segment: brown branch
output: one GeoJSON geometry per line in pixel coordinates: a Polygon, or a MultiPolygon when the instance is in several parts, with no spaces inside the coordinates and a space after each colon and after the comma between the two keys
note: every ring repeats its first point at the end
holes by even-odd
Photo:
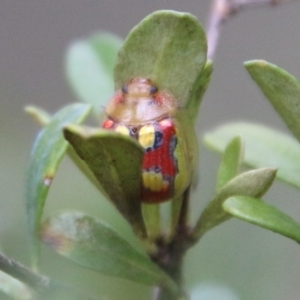
{"type": "Polygon", "coordinates": [[[273,5],[285,4],[289,2],[296,1],[294,0],[212,0],[211,12],[209,16],[208,24],[207,28],[208,48],[208,58],[213,59],[215,55],[218,45],[220,37],[222,26],[230,17],[237,13],[241,10],[252,6],[273,5]]]}

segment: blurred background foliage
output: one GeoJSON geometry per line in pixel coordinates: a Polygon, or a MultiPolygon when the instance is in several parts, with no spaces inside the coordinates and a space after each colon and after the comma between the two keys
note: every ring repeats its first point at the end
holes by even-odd
{"type": "MultiPolygon", "coordinates": [[[[23,111],[23,107],[28,104],[39,106],[51,112],[57,111],[60,107],[77,100],[67,84],[64,67],[64,55],[68,44],[76,39],[86,37],[101,30],[112,32],[124,39],[132,27],[147,15],[157,9],[170,9],[193,12],[204,26],[209,12],[209,1],[173,0],[156,1],[120,0],[85,1],[81,0],[49,1],[30,0],[21,2],[2,0],[0,14],[0,90],[0,247],[7,255],[29,265],[27,230],[24,205],[25,176],[31,147],[39,128],[23,111]]],[[[244,120],[266,124],[289,134],[288,130],[252,81],[243,66],[243,61],[251,59],[265,59],[285,69],[300,79],[299,55],[300,37],[299,25],[300,3],[294,3],[276,8],[266,8],[246,10],[231,20],[224,28],[215,62],[215,69],[212,81],[203,103],[197,127],[200,141],[205,132],[225,122],[236,120],[244,120]]],[[[185,272],[187,285],[197,300],[220,299],[226,300],[247,299],[285,299],[294,300],[299,299],[300,257],[300,246],[288,239],[237,220],[232,220],[210,232],[201,243],[190,251],[186,259],[185,272]],[[214,294],[208,294],[212,289],[214,294]]],[[[99,193],[80,173],[67,157],[63,162],[53,184],[45,210],[46,216],[57,210],[81,210],[104,219],[131,241],[133,237],[128,226],[105,199],[99,198],[99,193]]],[[[86,290],[105,298],[114,300],[149,299],[150,288],[119,279],[102,276],[91,271],[83,271],[77,266],[54,253],[50,249],[43,247],[42,258],[42,271],[50,276],[83,286],[86,290]]],[[[219,157],[202,147],[199,183],[193,197],[193,218],[197,215],[212,196],[219,161],[219,157]]],[[[299,221],[300,212],[299,193],[281,183],[276,183],[265,198],[299,221]]],[[[0,299],[8,299],[0,293],[0,299]]]]}

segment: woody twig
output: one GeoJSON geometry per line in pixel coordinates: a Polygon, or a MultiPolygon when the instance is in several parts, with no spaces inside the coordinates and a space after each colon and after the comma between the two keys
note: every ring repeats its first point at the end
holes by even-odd
{"type": "Polygon", "coordinates": [[[235,15],[243,9],[250,7],[268,5],[272,6],[289,3],[296,0],[212,0],[211,11],[209,18],[207,27],[208,47],[208,58],[212,60],[215,56],[216,50],[217,49],[223,24],[234,15],[235,15]]]}

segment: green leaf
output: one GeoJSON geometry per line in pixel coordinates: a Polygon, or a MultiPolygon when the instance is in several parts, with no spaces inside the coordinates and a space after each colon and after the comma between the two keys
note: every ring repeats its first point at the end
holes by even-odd
{"type": "Polygon", "coordinates": [[[51,119],[51,115],[46,112],[46,111],[34,106],[27,106],[26,108],[25,106],[25,111],[32,116],[39,125],[43,127],[50,123],[51,119]]]}
{"type": "Polygon", "coordinates": [[[51,280],[49,286],[45,289],[44,289],[39,293],[37,298],[34,298],[34,300],[99,300],[101,299],[85,294],[87,293],[83,293],[77,287],[59,282],[54,282],[56,281],[51,280]]]}
{"type": "Polygon", "coordinates": [[[277,175],[278,178],[300,189],[300,148],[299,144],[296,140],[289,136],[280,132],[261,125],[246,123],[232,123],[220,127],[209,133],[205,137],[205,143],[211,148],[220,152],[223,152],[226,144],[234,137],[238,135],[242,137],[245,145],[245,154],[244,163],[252,167],[258,168],[261,167],[275,167],[279,169],[277,175]]]}
{"type": "Polygon", "coordinates": [[[224,211],[222,206],[225,200],[230,197],[239,195],[255,197],[262,197],[267,191],[272,184],[276,175],[276,170],[269,168],[261,168],[263,169],[252,170],[241,174],[234,178],[230,181],[223,187],[212,201],[206,207],[201,215],[199,220],[196,225],[194,230],[193,237],[197,240],[201,238],[207,231],[231,218],[230,215],[224,211]]]}
{"type": "Polygon", "coordinates": [[[80,213],[64,213],[52,217],[45,222],[42,232],[42,240],[57,252],[84,267],[95,270],[107,275],[118,277],[149,285],[163,285],[175,290],[176,288],[172,280],[147,257],[136,250],[114,231],[102,222],[91,217],[80,213]]]}
{"type": "Polygon", "coordinates": [[[290,74],[276,66],[261,60],[253,60],[245,63],[246,68],[254,80],[282,118],[291,131],[299,141],[300,139],[300,84],[298,80],[290,74]]]}
{"type": "Polygon", "coordinates": [[[240,196],[241,197],[233,197],[228,199],[223,203],[223,207],[226,212],[240,219],[267,229],[292,239],[300,243],[300,224],[283,212],[274,207],[263,202],[256,198],[240,196]]]}
{"type": "Polygon", "coordinates": [[[98,128],[84,127],[71,125],[64,129],[65,137],[73,147],[76,152],[82,160],[86,163],[97,179],[109,198],[121,213],[133,227],[134,232],[143,238],[146,234],[141,211],[140,193],[141,177],[141,170],[144,152],[141,146],[133,139],[115,132],[98,128]]]}
{"type": "Polygon", "coordinates": [[[82,123],[90,111],[90,106],[83,104],[72,104],[62,109],[54,115],[50,122],[39,134],[34,144],[31,155],[28,175],[27,178],[27,193],[26,197],[27,203],[27,214],[29,226],[30,238],[31,236],[32,258],[33,266],[37,268],[38,256],[38,234],[45,201],[52,181],[55,175],[61,160],[67,151],[68,144],[64,139],[62,132],[62,128],[69,123],[82,123]]]}
{"type": "Polygon", "coordinates": [[[115,70],[115,78],[116,88],[120,89],[123,85],[128,83],[133,77],[141,77],[150,78],[161,89],[165,89],[173,94],[178,100],[181,106],[185,105],[191,96],[193,86],[201,71],[206,61],[206,57],[207,45],[205,33],[195,16],[190,14],[164,10],[155,12],[144,19],[131,31],[119,53],[115,70]]]}
{"type": "Polygon", "coordinates": [[[218,171],[217,182],[217,191],[218,191],[233,178],[238,175],[243,158],[243,149],[241,140],[239,137],[235,137],[237,138],[232,139],[224,151],[221,163],[218,171]]]}
{"type": "Polygon", "coordinates": [[[122,41],[114,35],[102,33],[91,37],[90,39],[77,41],[71,44],[66,54],[66,67],[67,77],[73,89],[82,101],[92,104],[97,117],[103,111],[103,107],[112,96],[114,91],[113,72],[117,53],[122,44],[122,41]]]}
{"type": "MultiPolygon", "coordinates": [[[[78,156],[72,147],[68,147],[67,152],[67,154],[80,170],[90,181],[102,194],[104,192],[103,188],[100,186],[97,180],[91,171],[83,161],[78,156]]],[[[39,125],[43,127],[50,123],[52,116],[45,111],[37,107],[31,106],[26,106],[25,111],[31,115],[39,124],[39,125]]]]}
{"type": "Polygon", "coordinates": [[[212,61],[208,61],[205,65],[197,79],[194,84],[191,95],[186,106],[187,109],[190,115],[193,125],[196,122],[201,102],[210,82],[212,73],[213,71],[213,65],[212,61]]]}

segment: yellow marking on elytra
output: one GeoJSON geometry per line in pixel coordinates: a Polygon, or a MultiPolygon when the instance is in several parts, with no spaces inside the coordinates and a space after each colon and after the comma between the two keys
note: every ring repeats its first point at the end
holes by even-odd
{"type": "Polygon", "coordinates": [[[169,185],[168,181],[165,181],[161,173],[157,173],[153,171],[144,171],[142,174],[143,180],[143,184],[144,186],[152,191],[159,192],[159,191],[167,189],[168,185],[169,185]]]}
{"type": "Polygon", "coordinates": [[[130,135],[130,131],[129,130],[126,126],[122,125],[118,125],[115,129],[115,131],[126,136],[129,136],[130,135]]]}
{"type": "Polygon", "coordinates": [[[145,149],[150,148],[154,145],[155,139],[155,129],[153,125],[146,125],[142,127],[141,128],[139,131],[139,142],[141,145],[141,146],[145,148],[145,149]]]}

